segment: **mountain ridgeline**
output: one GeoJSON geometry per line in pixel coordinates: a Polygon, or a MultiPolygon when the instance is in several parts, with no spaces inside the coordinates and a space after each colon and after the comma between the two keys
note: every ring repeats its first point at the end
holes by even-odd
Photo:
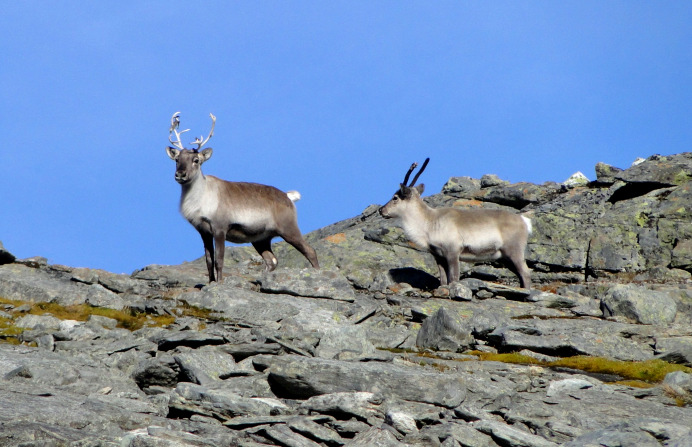
{"type": "Polygon", "coordinates": [[[433,255],[414,247],[393,221],[383,219],[372,204],[359,215],[310,233],[305,238],[318,254],[321,270],[312,269],[304,256],[283,241],[275,244],[279,268],[265,273],[263,260],[251,246],[227,247],[223,282],[207,285],[208,271],[203,258],[177,266],[149,265],[129,275],[51,264],[41,257],[18,259],[0,243],[0,445],[48,447],[299,446],[585,446],[589,445],[692,446],[692,152],[669,156],[652,156],[625,169],[598,163],[593,182],[578,174],[563,183],[509,183],[494,176],[450,178],[440,193],[423,198],[432,207],[505,209],[531,218],[533,229],[525,252],[534,289],[519,289],[517,277],[500,262],[463,264],[459,280],[441,288],[433,255]]]}

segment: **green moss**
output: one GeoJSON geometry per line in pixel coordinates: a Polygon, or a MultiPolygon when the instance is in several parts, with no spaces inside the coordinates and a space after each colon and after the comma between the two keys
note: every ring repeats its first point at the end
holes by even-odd
{"type": "Polygon", "coordinates": [[[476,356],[481,360],[486,361],[495,361],[504,363],[538,365],[544,365],[544,363],[532,357],[516,353],[490,353],[475,351],[467,353],[476,356]]]}
{"type": "Polygon", "coordinates": [[[673,364],[657,359],[640,362],[628,362],[601,358],[581,357],[572,357],[553,362],[550,366],[564,366],[579,369],[590,372],[609,373],[616,374],[631,380],[638,380],[650,383],[661,383],[668,373],[676,371],[692,372],[692,368],[677,364],[673,364]]]}
{"type": "Polygon", "coordinates": [[[176,312],[179,316],[183,316],[206,320],[218,321],[222,321],[224,318],[213,316],[214,311],[210,309],[202,308],[188,304],[187,302],[184,302],[176,308],[176,312]]]}
{"type": "MultiPolygon", "coordinates": [[[[681,371],[692,374],[692,368],[655,359],[644,361],[625,361],[609,359],[600,357],[578,356],[562,358],[554,361],[544,361],[528,356],[517,353],[490,353],[478,351],[471,351],[464,353],[470,356],[474,356],[481,361],[492,361],[505,363],[542,366],[547,368],[556,367],[568,368],[593,373],[618,375],[624,379],[613,383],[629,386],[643,388],[650,387],[654,384],[661,383],[668,373],[676,371],[681,371]]],[[[408,354],[427,359],[441,359],[436,353],[427,351],[421,352],[409,349],[380,349],[399,354],[408,354]]],[[[460,359],[456,361],[469,361],[469,359],[460,359]]]]}
{"type": "Polygon", "coordinates": [[[598,357],[580,356],[562,358],[556,361],[546,362],[518,354],[497,354],[474,352],[481,360],[490,360],[508,363],[535,364],[546,367],[564,367],[593,373],[612,374],[617,375],[625,379],[649,383],[661,383],[668,372],[681,371],[692,374],[692,368],[677,364],[673,364],[656,359],[638,362],[616,360],[598,357]]]}
{"type": "Polygon", "coordinates": [[[16,337],[22,333],[24,329],[14,326],[13,320],[6,318],[0,317],[0,338],[16,337]]]}
{"type": "Polygon", "coordinates": [[[97,315],[113,319],[118,322],[117,326],[123,328],[134,331],[146,326],[166,326],[171,324],[175,321],[175,317],[169,315],[159,316],[155,316],[139,313],[134,313],[127,310],[117,310],[91,306],[86,304],[67,306],[63,306],[56,303],[34,303],[29,313],[38,315],[49,314],[61,320],[67,320],[86,321],[92,315],[97,315]]]}
{"type": "MultiPolygon", "coordinates": [[[[101,316],[113,319],[118,322],[117,326],[133,331],[146,326],[157,326],[162,327],[170,325],[175,321],[175,317],[170,315],[154,316],[141,313],[135,313],[128,310],[117,310],[92,306],[85,304],[68,306],[64,306],[54,303],[41,302],[36,303],[0,298],[0,304],[9,304],[15,309],[21,306],[30,305],[29,311],[21,312],[12,309],[8,311],[12,318],[0,318],[0,337],[16,339],[24,330],[14,325],[14,320],[23,314],[44,315],[50,315],[61,320],[87,321],[91,315],[101,316]]],[[[190,307],[182,312],[183,314],[191,312],[190,307]]]]}

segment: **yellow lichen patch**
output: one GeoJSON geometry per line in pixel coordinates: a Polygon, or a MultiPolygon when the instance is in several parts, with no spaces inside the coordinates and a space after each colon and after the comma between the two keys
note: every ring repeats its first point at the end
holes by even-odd
{"type": "Polygon", "coordinates": [[[616,374],[627,379],[644,381],[650,383],[660,383],[668,373],[676,371],[692,372],[692,368],[677,364],[673,364],[657,359],[638,362],[614,360],[596,357],[577,356],[558,360],[554,362],[550,362],[549,366],[559,366],[572,368],[590,372],[601,373],[616,374]]]}
{"type": "Polygon", "coordinates": [[[347,239],[345,233],[335,233],[337,234],[330,235],[326,237],[325,238],[326,241],[336,244],[342,244],[340,243],[346,242],[347,239]]]}
{"type": "Polygon", "coordinates": [[[639,380],[621,380],[623,381],[618,381],[614,382],[614,384],[626,386],[636,388],[651,388],[655,386],[654,384],[646,382],[639,380]]]}
{"type": "MultiPolygon", "coordinates": [[[[61,320],[67,320],[86,321],[92,315],[107,317],[118,321],[118,327],[125,328],[131,330],[136,330],[142,327],[147,323],[146,315],[135,314],[125,311],[104,308],[94,307],[85,304],[79,305],[64,306],[54,303],[36,303],[32,307],[29,313],[38,315],[49,314],[61,320]]],[[[166,316],[165,323],[161,324],[159,322],[152,324],[157,326],[169,324],[174,321],[174,317],[166,316]]]]}
{"type": "Polygon", "coordinates": [[[13,317],[5,323],[5,327],[2,333],[11,336],[10,331],[20,331],[12,335],[16,336],[22,331],[14,325],[14,319],[24,314],[45,315],[50,315],[61,320],[67,320],[86,321],[92,315],[107,317],[118,321],[117,326],[123,328],[134,331],[145,326],[155,326],[162,327],[170,325],[175,321],[175,317],[170,315],[154,316],[132,312],[127,309],[117,310],[91,306],[87,304],[64,306],[54,303],[41,302],[35,303],[4,299],[0,298],[0,304],[8,304],[16,308],[25,305],[31,306],[26,312],[19,312],[11,309],[7,312],[13,317]]]}
{"type": "Polygon", "coordinates": [[[13,325],[13,320],[6,318],[0,317],[0,338],[15,337],[22,333],[22,329],[17,327],[13,325]]]}
{"type": "Polygon", "coordinates": [[[216,321],[221,321],[222,318],[213,316],[212,314],[214,311],[212,310],[191,305],[188,303],[183,301],[181,305],[176,308],[176,314],[180,316],[193,317],[199,319],[211,320],[216,321]]]}
{"type": "Polygon", "coordinates": [[[468,353],[469,354],[477,356],[480,360],[489,361],[496,361],[506,363],[537,365],[543,365],[546,364],[532,357],[516,353],[502,353],[504,354],[482,352],[478,351],[473,351],[468,353]]]}
{"type": "Polygon", "coordinates": [[[460,200],[456,200],[453,204],[454,207],[468,207],[473,208],[482,207],[482,202],[478,200],[464,199],[458,199],[460,200]]]}
{"type": "Polygon", "coordinates": [[[554,361],[541,361],[534,358],[515,353],[497,354],[473,351],[469,353],[476,356],[481,360],[523,364],[536,364],[546,367],[564,367],[593,373],[612,374],[622,377],[627,380],[648,383],[660,383],[669,372],[682,371],[692,374],[692,368],[677,364],[672,364],[658,359],[643,361],[625,361],[609,359],[600,357],[578,356],[562,358],[554,361]]]}

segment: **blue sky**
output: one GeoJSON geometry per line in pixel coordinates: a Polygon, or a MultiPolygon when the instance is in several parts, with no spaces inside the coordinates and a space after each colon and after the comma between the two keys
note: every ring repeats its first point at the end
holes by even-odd
{"type": "Polygon", "coordinates": [[[635,158],[692,150],[692,3],[685,1],[519,1],[285,1],[155,1],[87,2],[66,1],[4,1],[0,18],[0,133],[3,139],[0,205],[0,240],[16,257],[45,256],[52,263],[127,273],[150,264],[177,264],[203,255],[200,236],[178,213],[180,187],[174,180],[174,163],[165,155],[171,114],[181,111],[182,128],[192,128],[184,142],[209,131],[209,112],[217,116],[212,158],[204,165],[204,172],[229,180],[250,181],[299,190],[304,198],[297,204],[300,226],[305,233],[358,214],[369,205],[386,203],[412,162],[432,158],[422,179],[428,195],[439,191],[449,177],[494,174],[512,182],[563,181],[577,170],[594,179],[593,167],[599,160],[625,169],[635,158]]]}

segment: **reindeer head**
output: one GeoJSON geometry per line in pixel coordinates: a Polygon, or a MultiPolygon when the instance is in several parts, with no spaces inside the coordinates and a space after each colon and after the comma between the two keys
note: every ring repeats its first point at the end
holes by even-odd
{"type": "Polygon", "coordinates": [[[192,149],[186,149],[183,145],[180,137],[182,133],[189,131],[189,129],[178,131],[180,121],[179,116],[180,112],[176,112],[171,119],[171,126],[169,130],[169,141],[174,147],[167,147],[166,150],[169,157],[176,162],[175,180],[182,185],[193,181],[201,173],[201,165],[210,158],[213,152],[211,148],[200,150],[209,140],[213,135],[214,128],[216,119],[214,115],[210,114],[212,121],[212,126],[209,134],[207,138],[198,137],[191,144],[195,144],[199,147],[192,149]],[[176,142],[172,138],[173,133],[176,137],[176,142]]]}
{"type": "Polygon", "coordinates": [[[402,216],[409,205],[417,200],[421,200],[420,197],[424,190],[424,183],[414,187],[416,182],[428,164],[430,158],[426,158],[423,165],[409,185],[406,185],[411,174],[418,165],[415,161],[409,169],[399,189],[388,203],[381,207],[379,211],[382,216],[386,218],[394,218],[402,216]]]}

